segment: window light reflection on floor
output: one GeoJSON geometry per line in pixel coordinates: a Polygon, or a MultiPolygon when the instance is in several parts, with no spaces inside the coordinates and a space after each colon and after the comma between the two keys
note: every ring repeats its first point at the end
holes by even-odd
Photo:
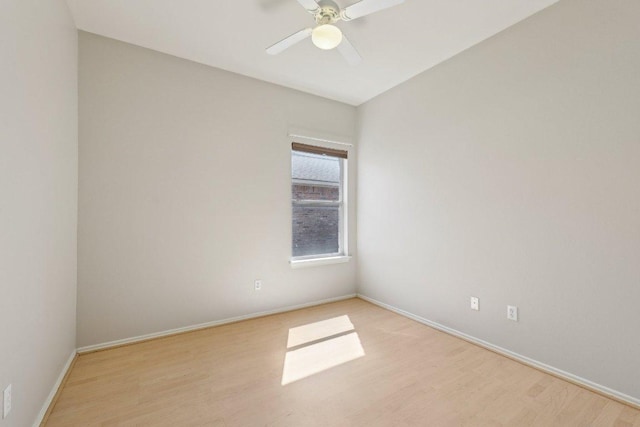
{"type": "Polygon", "coordinates": [[[312,343],[296,349],[288,351],[285,356],[284,366],[281,384],[286,385],[359,358],[366,355],[362,346],[357,332],[343,334],[354,329],[347,315],[328,320],[290,329],[288,344],[288,348],[299,346],[304,344],[312,343]]]}
{"type": "Polygon", "coordinates": [[[314,341],[330,337],[348,331],[354,330],[354,326],[347,315],[343,315],[338,317],[293,328],[289,330],[287,349],[314,341]]]}

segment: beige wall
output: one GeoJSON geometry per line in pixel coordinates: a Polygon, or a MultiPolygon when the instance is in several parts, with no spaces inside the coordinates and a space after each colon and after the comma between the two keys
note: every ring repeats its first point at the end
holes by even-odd
{"type": "Polygon", "coordinates": [[[77,161],[77,33],[64,1],[3,0],[0,4],[0,170],[0,393],[10,382],[13,387],[13,409],[5,420],[0,419],[0,426],[24,427],[32,424],[75,347],[76,295],[77,161]]]}
{"type": "MultiPolygon", "coordinates": [[[[355,262],[292,271],[288,262],[291,253],[290,196],[290,151],[289,128],[312,129],[336,135],[352,136],[355,131],[355,108],[98,36],[80,32],[80,141],[78,346],[84,346],[355,293],[355,262]],[[253,279],[263,279],[263,290],[253,291],[253,279]]],[[[355,245],[355,226],[351,228],[351,244],[355,245]]],[[[352,179],[352,196],[356,188],[352,179]]]]}
{"type": "Polygon", "coordinates": [[[358,284],[360,293],[640,399],[640,308],[640,24],[640,2],[624,0],[565,0],[359,107],[358,284]],[[506,319],[506,304],[519,305],[521,319],[517,324],[506,319]],[[471,294],[480,298],[480,312],[468,309],[471,294]]]}

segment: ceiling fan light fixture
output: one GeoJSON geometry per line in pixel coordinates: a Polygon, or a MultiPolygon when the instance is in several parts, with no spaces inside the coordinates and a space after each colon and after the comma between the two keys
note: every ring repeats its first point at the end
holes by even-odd
{"type": "Polygon", "coordinates": [[[312,41],[315,46],[321,49],[325,50],[329,50],[334,48],[338,46],[342,41],[343,36],[341,30],[337,27],[333,25],[329,24],[323,24],[325,25],[320,25],[314,28],[312,34],[312,41]]]}

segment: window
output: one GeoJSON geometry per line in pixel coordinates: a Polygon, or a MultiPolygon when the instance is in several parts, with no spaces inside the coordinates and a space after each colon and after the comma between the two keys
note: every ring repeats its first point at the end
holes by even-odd
{"type": "Polygon", "coordinates": [[[347,160],[347,151],[338,150],[293,143],[291,161],[292,169],[292,260],[303,260],[321,258],[337,257],[346,255],[346,224],[345,205],[346,195],[345,188],[347,160]]]}

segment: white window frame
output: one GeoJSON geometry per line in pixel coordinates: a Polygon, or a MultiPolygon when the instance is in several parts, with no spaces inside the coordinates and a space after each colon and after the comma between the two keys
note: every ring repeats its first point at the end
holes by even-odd
{"type": "MultiPolygon", "coordinates": [[[[295,269],[300,268],[331,264],[335,264],[348,262],[351,258],[349,250],[349,178],[349,156],[345,159],[341,159],[341,165],[340,169],[341,177],[339,220],[339,253],[310,255],[295,257],[291,256],[290,261],[291,267],[295,269]]],[[[338,149],[350,152],[352,145],[347,143],[331,141],[318,138],[301,137],[300,135],[289,135],[294,137],[289,143],[289,147],[292,152],[291,142],[297,142],[322,148],[338,149]]],[[[293,177],[290,169],[290,184],[293,185],[293,177]]],[[[293,200],[290,201],[291,209],[291,215],[293,215],[293,200]]],[[[319,203],[315,201],[312,203],[319,203]]],[[[293,228],[291,230],[293,234],[293,228]]]]}

